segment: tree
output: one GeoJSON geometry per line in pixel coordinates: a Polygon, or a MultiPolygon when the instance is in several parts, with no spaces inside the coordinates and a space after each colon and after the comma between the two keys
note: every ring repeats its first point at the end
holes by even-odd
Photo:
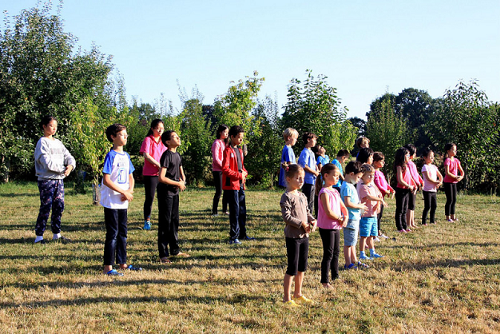
{"type": "Polygon", "coordinates": [[[394,108],[395,106],[395,95],[387,93],[370,104],[370,112],[367,113],[368,119],[366,125],[367,129],[366,134],[370,141],[370,146],[373,150],[382,152],[385,156],[386,164],[385,171],[389,176],[389,180],[392,173],[392,167],[394,160],[394,155],[397,149],[406,144],[408,137],[408,131],[407,124],[403,116],[396,113],[394,108]]]}
{"type": "Polygon", "coordinates": [[[58,136],[68,148],[72,149],[72,143],[67,141],[68,128],[71,118],[71,109],[89,96],[98,106],[102,98],[108,75],[112,69],[111,58],[103,56],[94,46],[89,52],[73,51],[76,39],[70,34],[64,32],[62,21],[59,15],[52,14],[52,5],[48,3],[40,7],[36,7],[29,10],[24,10],[18,15],[13,17],[14,23],[10,23],[9,17],[5,17],[5,27],[0,35],[0,151],[2,156],[0,160],[6,163],[10,160],[13,167],[26,171],[32,168],[32,155],[37,141],[41,133],[37,125],[42,115],[52,114],[58,120],[58,136]]]}
{"type": "Polygon", "coordinates": [[[366,128],[366,121],[360,118],[356,117],[352,117],[347,119],[349,120],[347,121],[351,122],[352,125],[358,129],[358,134],[357,132],[358,137],[361,136],[365,136],[366,128]]]}
{"type": "Polygon", "coordinates": [[[448,89],[428,124],[427,131],[436,147],[443,148],[446,143],[451,142],[456,143],[458,150],[457,156],[462,163],[465,173],[465,179],[462,185],[467,189],[477,186],[494,175],[494,171],[500,167],[498,147],[499,140],[498,119],[498,107],[492,106],[484,92],[480,90],[478,84],[474,80],[467,83],[461,81],[452,89],[448,89]]]}
{"type": "Polygon", "coordinates": [[[294,128],[301,134],[305,132],[312,132],[319,136],[318,142],[326,148],[327,152],[333,152],[330,154],[336,154],[339,149],[345,149],[351,146],[356,137],[357,131],[353,125],[346,118],[346,108],[339,108],[340,104],[340,100],[336,94],[336,89],[328,85],[326,81],[327,77],[323,75],[319,75],[317,80],[313,75],[311,70],[306,70],[307,78],[303,83],[296,78],[292,79],[291,84],[288,89],[288,99],[282,119],[282,128],[290,127],[294,128]]]}

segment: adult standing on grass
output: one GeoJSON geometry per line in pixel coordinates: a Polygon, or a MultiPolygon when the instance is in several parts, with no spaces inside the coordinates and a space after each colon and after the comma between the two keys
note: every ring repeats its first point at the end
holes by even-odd
{"type": "Polygon", "coordinates": [[[455,214],[455,209],[457,194],[457,183],[464,178],[464,172],[462,168],[459,160],[455,157],[457,153],[457,146],[453,143],[449,143],[445,145],[445,154],[444,167],[445,169],[444,186],[446,196],[445,213],[447,222],[454,222],[459,221],[455,214]],[[460,176],[457,174],[460,173],[460,176]]]}
{"type": "Polygon", "coordinates": [[[35,168],[38,179],[38,186],[40,193],[40,209],[35,228],[36,236],[35,243],[45,244],[43,237],[50,211],[52,208],[51,224],[51,228],[53,235],[53,240],[61,240],[66,241],[70,240],[61,235],[61,219],[64,208],[64,184],[63,179],[68,176],[75,167],[76,163],[74,158],[59,140],[53,137],[57,130],[57,120],[51,116],[44,116],[40,123],[44,136],[40,138],[36,146],[34,157],[35,157],[35,168]]]}
{"type": "MultiPolygon", "coordinates": [[[[228,126],[222,124],[218,126],[216,138],[211,148],[213,161],[212,164],[212,172],[214,180],[216,191],[213,199],[212,214],[214,216],[218,215],[218,208],[219,200],[221,196],[222,192],[222,167],[223,157],[224,151],[227,146],[229,141],[228,138],[229,130],[228,126]]],[[[227,208],[227,200],[225,196],[223,196],[223,211],[226,215],[228,213],[227,208]]]]}
{"type": "Polygon", "coordinates": [[[151,219],[150,221],[153,201],[159,180],[158,175],[161,167],[159,161],[162,155],[166,150],[166,146],[162,143],[161,136],[164,130],[164,122],[160,119],[156,119],[151,122],[151,126],[149,131],[141,146],[140,152],[144,157],[143,178],[145,191],[144,214],[144,230],[151,230],[151,219]]]}

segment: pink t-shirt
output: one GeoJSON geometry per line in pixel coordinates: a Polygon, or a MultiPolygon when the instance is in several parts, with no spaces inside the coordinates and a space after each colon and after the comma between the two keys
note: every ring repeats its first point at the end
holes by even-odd
{"type": "MultiPolygon", "coordinates": [[[[457,158],[449,159],[451,158],[446,158],[444,162],[444,166],[449,166],[449,172],[453,175],[457,176],[458,174],[458,166],[460,166],[460,162],[457,158]]],[[[444,182],[449,183],[455,183],[459,182],[457,180],[452,178],[448,175],[445,175],[444,180],[444,182]]]]}
{"type": "Polygon", "coordinates": [[[223,139],[216,139],[213,144],[211,148],[212,152],[212,156],[213,160],[212,165],[212,170],[215,171],[222,171],[223,154],[226,147],[225,143],[223,139]]]}
{"type": "Polygon", "coordinates": [[[381,170],[375,170],[374,177],[374,183],[383,195],[384,196],[385,196],[385,192],[390,190],[394,191],[394,189],[388,184],[384,175],[381,170]]]}
{"type": "Polygon", "coordinates": [[[328,194],[329,203],[328,204],[335,215],[341,216],[341,209],[340,202],[341,200],[339,192],[337,190],[333,189],[322,188],[318,195],[318,212],[317,227],[324,229],[342,229],[342,222],[337,221],[332,219],[327,216],[322,204],[321,195],[324,193],[328,194]]]}
{"type": "Polygon", "coordinates": [[[375,197],[381,197],[381,193],[378,189],[372,182],[367,185],[359,181],[357,185],[357,189],[359,198],[361,202],[367,206],[367,211],[366,209],[361,217],[372,217],[376,216],[379,209],[378,203],[381,203],[378,201],[374,201],[366,199],[363,202],[363,198],[365,198],[369,195],[375,197]]]}
{"type": "MultiPolygon", "coordinates": [[[[435,165],[431,164],[424,164],[422,168],[422,173],[427,171],[428,176],[433,180],[437,181],[437,175],[438,169],[435,165]]],[[[428,178],[427,178],[425,174],[423,174],[424,176],[423,181],[424,179],[423,186],[423,191],[432,192],[436,192],[437,190],[436,185],[430,182],[428,178]]]]}
{"type": "MultiPolygon", "coordinates": [[[[159,162],[162,155],[167,149],[165,145],[162,143],[161,138],[157,143],[154,139],[152,135],[145,137],[140,149],[140,154],[147,153],[155,160],[159,162]]],[[[159,168],[151,163],[145,159],[143,170],[143,175],[148,176],[158,176],[159,172],[159,168]]]]}
{"type": "Polygon", "coordinates": [[[423,181],[418,172],[416,166],[414,162],[410,160],[407,165],[408,168],[410,172],[410,175],[414,181],[415,181],[416,185],[421,186],[423,185],[423,181]]]}
{"type": "MultiPolygon", "coordinates": [[[[415,184],[412,179],[409,172],[408,165],[406,169],[406,170],[402,172],[402,177],[403,181],[404,181],[408,184],[413,185],[415,184]]],[[[408,189],[408,187],[404,186],[400,183],[398,181],[397,186],[397,188],[406,189],[408,189]]]]}

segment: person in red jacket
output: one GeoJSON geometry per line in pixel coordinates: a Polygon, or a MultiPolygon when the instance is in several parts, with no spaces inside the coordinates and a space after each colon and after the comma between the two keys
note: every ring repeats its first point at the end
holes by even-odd
{"type": "Polygon", "coordinates": [[[248,173],[243,164],[244,156],[242,150],[237,146],[242,143],[244,136],[244,129],[239,126],[232,126],[229,131],[230,145],[225,149],[222,167],[223,176],[222,176],[224,195],[227,199],[229,207],[230,233],[229,243],[237,245],[241,243],[239,239],[244,240],[252,240],[256,239],[248,236],[246,232],[246,223],[245,186],[245,181],[248,173]]]}

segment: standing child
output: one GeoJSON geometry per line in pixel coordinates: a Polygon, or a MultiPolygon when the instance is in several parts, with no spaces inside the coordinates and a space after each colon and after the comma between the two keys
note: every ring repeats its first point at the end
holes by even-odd
{"type": "Polygon", "coordinates": [[[363,174],[357,185],[357,190],[360,201],[366,205],[367,209],[363,213],[360,222],[360,260],[366,260],[384,257],[375,252],[374,241],[373,239],[378,235],[377,224],[377,214],[381,205],[386,205],[380,192],[377,187],[373,183],[375,169],[369,164],[366,163],[361,166],[361,171],[363,174]],[[370,251],[370,257],[366,256],[364,251],[366,244],[370,251]]]}
{"type": "Polygon", "coordinates": [[[346,226],[349,218],[346,208],[340,197],[340,193],[333,189],[333,185],[338,183],[340,171],[335,165],[328,163],[321,168],[321,178],[317,177],[316,187],[320,189],[322,181],[324,183],[318,195],[319,200],[318,221],[318,225],[323,247],[323,257],[321,265],[321,282],[325,288],[332,288],[329,279],[329,275],[330,271],[332,280],[338,279],[338,260],[340,249],[340,229],[346,226]]]}
{"type": "MultiPolygon", "coordinates": [[[[228,142],[229,129],[225,124],[220,124],[217,130],[217,138],[214,142],[211,148],[213,161],[212,164],[212,172],[214,180],[216,191],[213,199],[212,210],[212,215],[217,217],[218,213],[218,208],[219,200],[221,196],[222,192],[222,166],[224,151],[227,146],[228,142]]],[[[228,214],[227,209],[227,200],[223,195],[223,212],[228,214]]]]}
{"type": "Polygon", "coordinates": [[[304,194],[298,191],[304,185],[304,170],[300,166],[295,164],[289,165],[284,162],[283,167],[285,171],[287,186],[285,193],[281,197],[280,204],[283,219],[286,225],[284,230],[286,242],[288,265],[284,278],[284,296],[283,301],[286,305],[294,307],[300,304],[305,304],[312,305],[313,301],[305,297],[302,293],[302,285],[307,265],[309,242],[309,233],[315,229],[316,221],[309,211],[307,204],[307,199],[304,194]],[[293,299],[291,297],[291,290],[292,280],[296,281],[293,299]]]}
{"type": "Polygon", "coordinates": [[[143,178],[145,191],[144,214],[144,230],[151,230],[151,221],[150,219],[154,197],[159,181],[158,175],[161,167],[159,161],[166,148],[161,140],[161,136],[164,130],[164,122],[160,119],[156,119],[151,122],[150,129],[140,148],[140,152],[144,157],[143,178]]]}
{"type": "Polygon", "coordinates": [[[342,150],[338,150],[337,157],[332,162],[339,170],[339,179],[337,183],[332,187],[335,189],[340,193],[340,189],[343,181],[344,181],[344,175],[342,166],[344,163],[349,157],[349,151],[340,149],[342,150]]]}
{"type": "Polygon", "coordinates": [[[436,196],[437,190],[441,185],[443,181],[443,178],[437,167],[433,165],[434,157],[434,152],[430,148],[426,148],[423,152],[423,158],[425,163],[422,168],[423,180],[423,186],[424,208],[422,215],[422,225],[427,225],[427,215],[430,208],[430,223],[435,225],[435,213],[437,205],[437,198],[436,196]]]}
{"type": "MultiPolygon", "coordinates": [[[[383,173],[380,169],[384,167],[385,163],[385,157],[382,152],[375,152],[373,156],[373,166],[375,170],[374,179],[374,183],[377,187],[381,193],[383,197],[388,196],[395,193],[395,191],[388,183],[383,173]]],[[[380,206],[380,211],[377,216],[378,237],[387,239],[388,237],[382,233],[381,228],[381,221],[383,213],[384,206],[380,206]]],[[[379,238],[375,238],[375,241],[380,241],[379,238]]]]}
{"type": "Polygon", "coordinates": [[[316,178],[319,174],[316,163],[315,155],[311,149],[313,147],[316,145],[317,137],[316,135],[312,133],[307,132],[303,134],[303,141],[305,146],[301,153],[299,157],[298,164],[300,166],[304,169],[305,173],[304,185],[302,188],[303,193],[306,195],[308,202],[308,207],[310,212],[312,213],[314,208],[315,186],[316,178]]]}
{"type": "Polygon", "coordinates": [[[454,222],[459,221],[455,214],[455,209],[457,193],[457,183],[461,181],[464,177],[464,172],[462,168],[459,160],[455,157],[457,153],[457,146],[453,143],[449,143],[445,145],[445,155],[444,166],[445,170],[444,185],[445,192],[447,200],[445,206],[445,210],[446,220],[449,222],[454,222]],[[458,176],[458,172],[460,172],[460,176],[458,176]]]}
{"type": "Polygon", "coordinates": [[[397,231],[403,233],[412,232],[407,226],[406,217],[406,212],[408,208],[408,204],[410,192],[414,191],[415,188],[407,166],[410,156],[409,152],[406,148],[402,147],[396,151],[394,163],[394,172],[396,175],[397,180],[396,195],[395,193],[396,201],[396,207],[395,216],[397,231]]]}
{"type": "MultiPolygon", "coordinates": [[[[322,167],[330,162],[330,160],[329,156],[324,153],[326,153],[326,149],[320,145],[317,145],[310,149],[315,153],[316,157],[317,155],[316,162],[317,169],[320,173],[322,167]]],[[[318,216],[318,195],[320,190],[321,190],[323,182],[321,176],[321,172],[316,179],[315,186],[314,207],[314,211],[316,219],[318,216]],[[319,186],[320,187],[316,186],[317,183],[318,185],[318,179],[320,179],[319,186]]]]}
{"type": "Polygon", "coordinates": [[[158,225],[158,247],[160,263],[170,263],[169,256],[190,257],[187,253],[181,252],[178,242],[179,216],[179,190],[183,192],[186,188],[185,181],[185,177],[182,165],[182,159],[177,149],[181,144],[181,140],[175,131],[170,130],[162,133],[162,141],[167,148],[160,160],[161,169],[159,174],[158,197],[159,220],[158,225]]]}
{"type": "Polygon", "coordinates": [[[112,268],[115,258],[121,269],[138,270],[142,270],[142,268],[127,265],[127,215],[128,203],[133,200],[134,180],[133,175],[134,167],[131,162],[129,154],[123,151],[123,147],[127,142],[128,137],[126,127],[120,124],[113,124],[106,129],[106,135],[108,140],[113,143],[113,147],[107,154],[104,161],[103,174],[103,178],[101,188],[101,199],[100,204],[104,207],[104,211],[106,230],[106,236],[104,248],[104,264],[103,273],[110,276],[123,276],[123,274],[118,272],[112,268]]]}
{"type": "Polygon", "coordinates": [[[245,183],[248,173],[244,166],[244,156],[242,150],[237,146],[242,143],[244,136],[244,131],[242,127],[234,125],[229,129],[230,144],[226,149],[224,153],[223,166],[223,189],[229,205],[230,233],[229,243],[236,245],[241,244],[240,240],[254,240],[255,238],[247,236],[246,225],[245,183]]]}
{"type": "Polygon", "coordinates": [[[370,166],[373,162],[373,158],[374,152],[371,148],[367,147],[363,148],[361,148],[361,149],[358,153],[356,160],[357,161],[358,161],[362,164],[370,164],[370,166]]]}
{"type": "Polygon", "coordinates": [[[283,163],[287,163],[288,165],[296,163],[296,159],[295,154],[292,148],[295,145],[298,138],[298,132],[292,128],[288,128],[283,132],[283,136],[285,141],[285,145],[282,151],[281,158],[279,177],[279,186],[285,188],[287,187],[285,175],[285,172],[282,166],[283,163]]]}
{"type": "Polygon", "coordinates": [[[75,167],[76,163],[74,158],[59,140],[53,137],[57,130],[57,120],[51,116],[46,116],[41,119],[40,125],[44,134],[37,143],[34,154],[36,175],[38,178],[38,186],[40,194],[40,207],[35,229],[36,237],[34,243],[46,244],[46,242],[43,237],[50,211],[52,208],[51,224],[51,228],[53,235],[53,240],[57,240],[70,241],[61,235],[61,219],[64,208],[64,184],[63,179],[68,176],[75,167]]]}
{"type": "Polygon", "coordinates": [[[348,216],[349,218],[347,224],[344,228],[344,252],[345,262],[344,269],[369,268],[366,264],[357,261],[356,252],[356,244],[358,236],[360,219],[361,219],[361,210],[367,210],[366,205],[360,203],[359,197],[354,184],[357,184],[362,176],[361,168],[362,164],[359,162],[350,161],[345,168],[345,182],[342,183],[340,194],[343,201],[348,211],[348,216]]]}
{"type": "Polygon", "coordinates": [[[416,192],[423,186],[423,181],[418,172],[415,164],[412,160],[415,158],[416,152],[416,147],[412,144],[408,144],[405,146],[409,152],[410,156],[408,163],[408,167],[412,180],[416,187],[414,191],[409,193],[409,201],[407,215],[407,225],[412,228],[417,228],[414,215],[416,198],[416,192]]]}

